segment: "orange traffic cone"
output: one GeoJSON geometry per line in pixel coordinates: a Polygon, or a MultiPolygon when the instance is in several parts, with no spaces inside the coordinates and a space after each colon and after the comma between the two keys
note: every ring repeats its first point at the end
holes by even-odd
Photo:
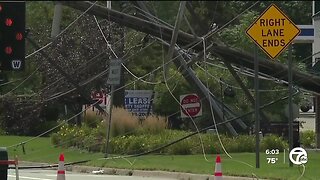
{"type": "Polygon", "coordinates": [[[222,174],[221,159],[219,154],[216,159],[215,171],[214,178],[216,180],[220,180],[224,179],[222,178],[222,174]]]}
{"type": "Polygon", "coordinates": [[[57,180],[65,180],[65,174],[64,159],[64,154],[60,154],[58,167],[57,176],[57,180]]]}

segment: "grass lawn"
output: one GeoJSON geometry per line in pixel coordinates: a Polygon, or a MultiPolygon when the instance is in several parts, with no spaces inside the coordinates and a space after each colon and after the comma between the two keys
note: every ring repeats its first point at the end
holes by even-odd
{"type": "MultiPolygon", "coordinates": [[[[95,160],[88,163],[89,165],[110,167],[135,169],[156,170],[174,171],[207,174],[214,174],[214,168],[216,155],[207,155],[207,162],[202,155],[176,155],[172,156],[168,155],[167,156],[159,155],[149,155],[136,158],[122,159],[106,161],[100,160],[95,160]],[[128,160],[133,164],[131,165],[126,161],[128,160]]],[[[245,176],[250,176],[254,175],[260,178],[281,179],[295,180],[299,178],[303,169],[303,168],[295,165],[289,169],[288,158],[286,159],[286,163],[283,162],[283,154],[278,155],[279,159],[275,164],[268,164],[265,155],[261,153],[260,158],[261,158],[259,170],[255,168],[255,153],[233,153],[231,159],[225,155],[222,155],[222,170],[224,175],[245,176]]],[[[307,158],[309,158],[304,175],[302,179],[309,179],[316,180],[320,179],[319,167],[320,157],[320,152],[316,153],[309,153],[307,158]]]]}
{"type": "MultiPolygon", "coordinates": [[[[40,138],[30,142],[25,145],[26,154],[22,154],[22,147],[15,148],[8,148],[10,158],[17,154],[20,160],[27,161],[47,162],[52,163],[57,163],[60,152],[64,152],[65,154],[66,163],[81,160],[93,159],[85,165],[92,165],[102,167],[127,168],[132,169],[157,170],[161,170],[185,172],[204,174],[213,174],[216,155],[206,155],[208,161],[201,155],[149,155],[135,158],[111,160],[102,160],[98,158],[104,157],[102,153],[89,153],[82,151],[71,149],[54,148],[51,144],[49,138],[40,138]]],[[[264,153],[261,153],[260,158],[260,169],[255,168],[255,153],[233,153],[231,159],[225,155],[221,155],[222,159],[222,170],[224,175],[247,176],[252,177],[253,174],[260,178],[297,180],[301,176],[303,168],[295,165],[290,168],[288,164],[288,156],[286,153],[286,163],[283,162],[284,157],[283,153],[277,156],[278,160],[275,164],[268,164],[264,153]]],[[[310,179],[315,180],[320,178],[319,164],[320,160],[320,152],[308,152],[308,161],[304,175],[301,179],[310,179]]],[[[0,146],[6,147],[29,139],[31,137],[4,136],[0,136],[0,146]]]]}
{"type": "MultiPolygon", "coordinates": [[[[45,138],[39,138],[35,140],[31,141],[24,145],[26,154],[23,153],[22,146],[14,147],[7,148],[8,152],[10,158],[14,158],[15,155],[18,155],[19,160],[24,161],[42,162],[53,163],[58,163],[60,153],[64,153],[65,155],[66,162],[71,162],[83,160],[96,159],[104,156],[102,153],[87,153],[87,152],[74,149],[70,149],[56,148],[51,144],[50,138],[43,137],[45,138]]],[[[0,147],[8,147],[14,145],[32,138],[32,137],[8,136],[0,136],[0,147]]]]}

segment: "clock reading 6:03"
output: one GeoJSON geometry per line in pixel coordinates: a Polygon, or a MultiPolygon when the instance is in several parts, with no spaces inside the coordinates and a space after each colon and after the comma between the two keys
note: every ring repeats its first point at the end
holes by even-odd
{"type": "Polygon", "coordinates": [[[266,149],[265,154],[268,155],[278,155],[280,153],[279,149],[266,149]]]}

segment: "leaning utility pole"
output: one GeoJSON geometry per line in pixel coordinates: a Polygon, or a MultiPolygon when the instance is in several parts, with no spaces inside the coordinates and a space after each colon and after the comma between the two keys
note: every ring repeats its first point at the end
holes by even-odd
{"type": "MultiPolygon", "coordinates": [[[[223,114],[219,108],[219,107],[214,97],[210,95],[210,91],[199,79],[195,74],[194,72],[188,65],[183,57],[179,55],[179,53],[175,46],[177,41],[177,36],[178,38],[180,24],[182,19],[186,4],[186,2],[182,1],[179,6],[179,10],[173,31],[171,39],[170,44],[169,44],[165,41],[161,39],[160,40],[161,43],[167,46],[168,46],[169,51],[168,49],[167,61],[169,61],[172,57],[174,54],[174,57],[179,56],[178,59],[174,59],[173,62],[175,64],[176,68],[180,70],[180,72],[184,77],[191,85],[195,87],[200,96],[204,98],[208,101],[208,105],[213,107],[213,109],[217,117],[223,121],[224,121],[223,114]]],[[[144,10],[145,15],[150,19],[155,22],[157,22],[155,18],[151,17],[151,13],[149,11],[143,3],[144,2],[138,2],[137,5],[144,10]]],[[[233,135],[237,135],[238,134],[231,124],[232,123],[226,123],[226,126],[233,135]]],[[[246,126],[240,119],[236,121],[241,127],[245,129],[247,127],[246,126]]],[[[164,70],[165,78],[167,75],[166,71],[167,69],[167,65],[166,67],[165,65],[164,70]]]]}
{"type": "MultiPolygon", "coordinates": [[[[61,22],[62,16],[62,4],[58,1],[56,1],[55,4],[54,10],[54,14],[52,24],[51,39],[53,40],[59,35],[60,31],[61,22]]],[[[81,126],[81,114],[80,114],[75,117],[75,121],[77,125],[81,126]]],[[[67,116],[67,104],[64,105],[65,113],[67,116]]],[[[82,109],[81,107],[81,109],[80,112],[82,109]]],[[[77,107],[76,109],[78,109],[77,107]]],[[[78,113],[77,111],[76,113],[78,113]]]]}
{"type": "MultiPolygon", "coordinates": [[[[120,83],[119,85],[115,85],[114,88],[114,89],[118,90],[114,93],[114,104],[112,104],[116,107],[124,107],[124,95],[125,89],[120,87],[124,87],[124,69],[122,66],[121,69],[120,83]]],[[[119,26],[121,27],[117,27],[116,31],[120,31],[119,32],[120,34],[119,39],[120,37],[120,46],[121,47],[117,48],[116,54],[117,52],[118,60],[119,60],[123,57],[124,53],[125,40],[124,37],[124,26],[122,25],[119,26]]],[[[120,1],[119,0],[120,6],[120,12],[123,11],[123,3],[120,1]]],[[[107,1],[109,2],[110,10],[111,8],[111,1],[107,1]]],[[[114,33],[116,34],[116,32],[111,32],[114,33]]],[[[113,42],[115,42],[114,40],[113,42]]]]}
{"type": "MultiPolygon", "coordinates": [[[[113,100],[114,98],[114,86],[112,83],[111,86],[109,94],[110,94],[109,109],[106,110],[109,116],[108,117],[108,123],[106,123],[107,130],[106,133],[106,141],[105,152],[104,157],[107,158],[108,156],[109,143],[111,127],[112,117],[113,100]]],[[[109,75],[107,83],[109,82],[110,76],[112,70],[111,65],[111,60],[109,59],[109,75]]],[[[111,9],[111,1],[107,1],[107,8],[110,9],[111,9]]],[[[108,62],[106,63],[107,65],[108,63],[108,62]]],[[[106,106],[107,108],[109,107],[107,106],[106,106]]],[[[110,29],[109,30],[110,32],[110,29]]]]}
{"type": "MultiPolygon", "coordinates": [[[[170,45],[168,51],[167,57],[167,61],[168,63],[171,59],[174,52],[175,47],[178,36],[178,34],[180,27],[182,18],[184,14],[186,3],[186,1],[181,1],[180,4],[177,16],[175,23],[171,40],[170,45]]],[[[165,80],[167,79],[169,68],[170,63],[166,64],[164,64],[164,76],[165,80]]]]}
{"type": "MultiPolygon", "coordinates": [[[[320,48],[320,43],[319,32],[318,30],[320,26],[320,20],[319,16],[320,10],[320,2],[318,1],[313,1],[312,4],[312,19],[315,31],[314,38],[315,38],[313,44],[312,43],[313,54],[319,52],[320,48]]],[[[316,148],[319,149],[320,149],[320,95],[316,94],[314,96],[314,100],[315,120],[315,124],[316,142],[316,148]]],[[[320,56],[319,54],[315,54],[312,58],[312,63],[313,67],[316,63],[318,63],[320,56]]]]}
{"type": "MultiPolygon", "coordinates": [[[[60,32],[60,28],[62,16],[62,5],[59,1],[55,1],[54,14],[52,24],[51,38],[53,41],[60,32]]],[[[67,104],[64,104],[65,114],[65,115],[69,114],[66,112],[68,112],[67,108],[67,104]]]]}
{"type": "Polygon", "coordinates": [[[54,39],[60,32],[60,27],[62,15],[62,4],[58,1],[55,2],[54,13],[52,25],[51,38],[54,39]]]}
{"type": "MultiPolygon", "coordinates": [[[[61,1],[61,3],[67,6],[83,11],[87,10],[90,6],[94,6],[87,11],[88,15],[89,14],[95,15],[104,18],[108,18],[112,21],[133,29],[139,31],[144,32],[156,37],[161,37],[162,34],[163,40],[170,40],[172,33],[172,28],[165,27],[156,23],[147,21],[140,18],[116,11],[108,9],[102,6],[98,5],[93,5],[93,3],[88,1],[61,1]],[[162,32],[159,31],[160,25],[162,32]]],[[[207,49],[207,51],[218,55],[230,63],[233,64],[249,68],[254,70],[254,59],[252,54],[240,51],[220,44],[214,41],[214,45],[207,49]]],[[[269,61],[265,58],[259,57],[259,66],[260,72],[282,80],[287,81],[288,79],[288,70],[287,66],[275,61],[269,61]]],[[[304,88],[304,89],[319,93],[320,93],[320,77],[306,73],[293,69],[293,81],[299,86],[304,88]]],[[[194,35],[189,34],[182,31],[179,31],[177,42],[180,46],[191,45],[196,52],[199,52],[203,50],[202,39],[200,38],[195,38],[194,35]]]]}

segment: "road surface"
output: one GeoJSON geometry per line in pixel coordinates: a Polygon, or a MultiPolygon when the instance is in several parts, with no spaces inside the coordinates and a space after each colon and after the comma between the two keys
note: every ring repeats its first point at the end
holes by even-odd
{"type": "MultiPolygon", "coordinates": [[[[142,177],[136,176],[129,176],[109,175],[102,175],[88,174],[84,174],[66,171],[66,180],[114,180],[141,180],[139,179],[146,180],[172,180],[174,179],[164,178],[142,177]]],[[[31,169],[29,170],[19,170],[19,180],[56,180],[57,176],[56,173],[58,173],[54,170],[47,170],[31,169]]],[[[13,170],[9,170],[8,176],[8,180],[16,180],[15,171],[13,170]]]]}

